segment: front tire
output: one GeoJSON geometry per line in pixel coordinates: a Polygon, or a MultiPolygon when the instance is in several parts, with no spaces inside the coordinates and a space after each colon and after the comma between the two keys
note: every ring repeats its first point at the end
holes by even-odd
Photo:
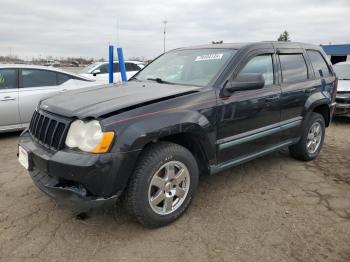
{"type": "Polygon", "coordinates": [[[318,113],[314,112],[310,115],[310,119],[308,123],[304,129],[300,141],[296,144],[289,147],[290,152],[292,156],[296,159],[304,161],[308,161],[312,160],[317,157],[322,147],[324,141],[325,133],[325,121],[322,115],[318,113]]]}
{"type": "Polygon", "coordinates": [[[164,226],[172,222],[182,215],[190,203],[198,184],[198,166],[196,160],[189,150],[177,144],[166,142],[160,142],[146,148],[139,160],[126,192],[126,204],[130,213],[135,216],[140,223],[147,227],[152,228],[164,226]]]}

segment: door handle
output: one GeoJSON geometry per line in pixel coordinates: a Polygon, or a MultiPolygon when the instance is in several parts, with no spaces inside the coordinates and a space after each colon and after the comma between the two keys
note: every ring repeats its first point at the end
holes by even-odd
{"type": "Polygon", "coordinates": [[[16,100],[16,98],[14,97],[8,96],[6,96],[2,98],[1,101],[9,101],[16,100]]]}
{"type": "Polygon", "coordinates": [[[265,99],[266,102],[271,102],[279,100],[280,96],[278,95],[270,95],[272,96],[267,96],[265,99]]]}
{"type": "Polygon", "coordinates": [[[63,89],[59,91],[62,92],[62,93],[67,91],[67,89],[63,89]]]}
{"type": "Polygon", "coordinates": [[[309,89],[305,89],[305,93],[312,93],[317,89],[315,88],[307,88],[309,89]]]}

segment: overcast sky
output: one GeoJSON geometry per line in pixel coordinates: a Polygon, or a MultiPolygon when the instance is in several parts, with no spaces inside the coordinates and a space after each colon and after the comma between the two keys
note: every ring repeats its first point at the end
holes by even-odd
{"type": "Polygon", "coordinates": [[[287,30],[290,34],[292,40],[317,44],[337,44],[350,43],[350,0],[270,0],[266,1],[260,0],[143,0],[106,0],[102,1],[90,0],[62,0],[58,1],[46,0],[0,0],[0,55],[15,54],[23,58],[35,56],[78,56],[98,58],[107,56],[107,47],[108,43],[118,44],[124,48],[124,56],[128,58],[136,56],[143,56],[147,58],[153,58],[163,52],[163,20],[168,20],[166,47],[170,49],[183,46],[212,43],[211,40],[229,42],[244,42],[270,40],[275,40],[282,31],[287,30]]]}

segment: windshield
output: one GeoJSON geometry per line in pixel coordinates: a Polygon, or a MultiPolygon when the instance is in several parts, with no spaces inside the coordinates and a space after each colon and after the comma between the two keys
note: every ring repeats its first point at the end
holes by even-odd
{"type": "Polygon", "coordinates": [[[335,65],[333,66],[336,73],[338,77],[338,79],[343,80],[350,80],[350,64],[343,64],[341,65],[335,65]]]}
{"type": "Polygon", "coordinates": [[[82,74],[87,74],[91,73],[91,70],[96,67],[96,66],[100,64],[101,63],[95,63],[91,64],[83,68],[79,73],[82,74]]]}
{"type": "Polygon", "coordinates": [[[141,81],[152,80],[158,82],[199,86],[205,86],[209,84],[231,57],[235,54],[237,50],[227,49],[199,49],[195,50],[177,50],[166,53],[154,61],[149,65],[134,78],[141,81]]]}

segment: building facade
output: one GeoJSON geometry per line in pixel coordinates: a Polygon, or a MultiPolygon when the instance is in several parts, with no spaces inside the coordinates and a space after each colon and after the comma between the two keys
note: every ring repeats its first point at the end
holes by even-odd
{"type": "Polygon", "coordinates": [[[339,62],[350,61],[350,44],[344,44],[340,45],[320,45],[328,56],[332,64],[338,63],[339,62]]]}

